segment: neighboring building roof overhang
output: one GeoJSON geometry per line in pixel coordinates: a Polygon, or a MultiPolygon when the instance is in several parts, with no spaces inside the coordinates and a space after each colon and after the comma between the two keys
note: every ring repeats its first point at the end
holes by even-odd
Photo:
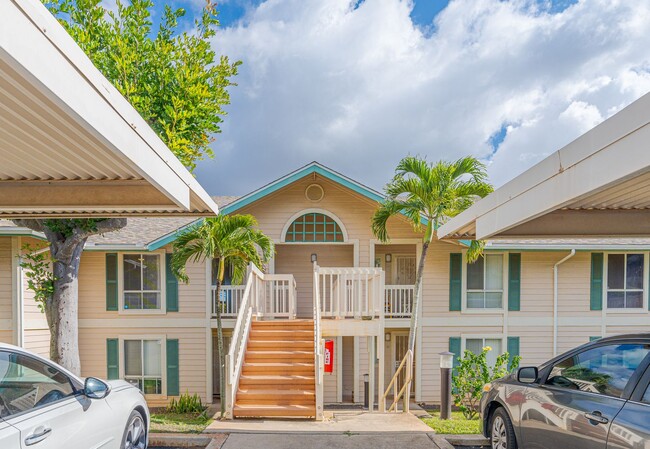
{"type": "Polygon", "coordinates": [[[492,193],[439,228],[438,238],[459,239],[500,239],[568,237],[638,237],[650,235],[650,93],[641,98],[492,193]]]}
{"type": "Polygon", "coordinates": [[[0,218],[19,217],[127,216],[133,214],[154,216],[183,215],[207,216],[218,213],[217,205],[129,103],[99,71],[39,0],[9,0],[0,2],[0,167],[0,218]]]}

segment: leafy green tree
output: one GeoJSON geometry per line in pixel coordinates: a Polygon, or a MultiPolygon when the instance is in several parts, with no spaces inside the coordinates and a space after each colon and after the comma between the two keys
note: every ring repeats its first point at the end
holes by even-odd
{"type": "MultiPolygon", "coordinates": [[[[422,281],[428,249],[435,235],[437,228],[449,218],[454,216],[466,209],[478,199],[484,197],[494,190],[488,182],[485,164],[473,157],[465,157],[453,162],[441,161],[432,164],[418,157],[408,156],[399,161],[394,177],[385,188],[386,198],[373,215],[372,220],[372,232],[382,242],[389,242],[388,222],[390,218],[399,214],[404,214],[415,230],[420,232],[424,229],[421,254],[417,269],[415,289],[410,323],[409,350],[414,351],[421,297],[422,281]]],[[[474,260],[481,254],[482,244],[476,241],[471,244],[468,254],[468,260],[474,260]]]]}
{"type": "MultiPolygon", "coordinates": [[[[271,239],[257,229],[258,223],[252,215],[220,215],[214,218],[208,218],[187,229],[178,236],[174,243],[174,249],[171,262],[172,270],[182,282],[190,282],[186,272],[186,265],[188,261],[197,262],[208,260],[213,260],[213,278],[216,282],[216,298],[220,298],[221,287],[223,283],[226,267],[230,267],[232,271],[232,279],[234,283],[241,283],[246,272],[249,263],[255,264],[258,268],[262,269],[263,264],[267,263],[274,254],[274,245],[271,239]]],[[[221,306],[216,306],[217,320],[217,335],[219,356],[221,409],[221,416],[225,411],[225,360],[221,314],[221,306]]]]}
{"type": "MultiPolygon", "coordinates": [[[[200,159],[213,156],[211,145],[225,115],[224,106],[230,103],[228,90],[241,62],[231,63],[225,55],[218,58],[211,44],[219,22],[214,4],[208,0],[192,31],[180,31],[179,22],[186,11],[165,6],[160,25],[154,30],[152,23],[153,0],[117,0],[115,12],[105,10],[101,0],[42,0],[104,76],[121,92],[184,165],[192,171],[200,159]]],[[[53,292],[43,303],[51,334],[51,358],[75,373],[80,374],[77,315],[78,301],[78,273],[80,258],[86,240],[92,235],[118,230],[127,224],[123,218],[93,219],[29,219],[13,220],[16,224],[44,233],[50,244],[53,274],[53,292]]]]}
{"type": "Polygon", "coordinates": [[[508,352],[500,354],[496,359],[494,366],[490,366],[487,361],[487,354],[494,349],[486,345],[478,355],[466,349],[462,358],[460,358],[452,376],[452,391],[455,405],[460,409],[466,419],[474,419],[479,411],[479,404],[485,385],[495,380],[503,377],[517,369],[520,362],[520,356],[510,356],[508,352]]]}

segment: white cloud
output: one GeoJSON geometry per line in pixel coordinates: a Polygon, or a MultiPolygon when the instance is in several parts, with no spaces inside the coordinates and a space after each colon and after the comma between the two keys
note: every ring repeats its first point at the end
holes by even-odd
{"type": "Polygon", "coordinates": [[[213,194],[244,193],[314,159],[379,189],[389,178],[397,161],[408,153],[425,155],[431,160],[473,154],[489,161],[492,181],[498,186],[650,90],[650,1],[586,0],[553,15],[533,1],[455,0],[436,18],[432,33],[424,33],[410,21],[410,1],[390,0],[367,0],[354,10],[349,0],[270,0],[251,10],[238,26],[220,31],[213,43],[218,52],[244,62],[232,93],[232,103],[221,134],[215,145],[216,160],[200,164],[198,178],[213,194]],[[488,139],[506,125],[507,135],[494,154],[488,139]]]}

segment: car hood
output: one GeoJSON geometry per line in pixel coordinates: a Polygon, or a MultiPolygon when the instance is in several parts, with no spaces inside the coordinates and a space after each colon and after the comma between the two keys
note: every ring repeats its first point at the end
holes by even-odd
{"type": "Polygon", "coordinates": [[[110,386],[111,390],[111,391],[115,392],[127,389],[137,389],[136,387],[127,382],[123,380],[109,380],[105,382],[110,386]]]}

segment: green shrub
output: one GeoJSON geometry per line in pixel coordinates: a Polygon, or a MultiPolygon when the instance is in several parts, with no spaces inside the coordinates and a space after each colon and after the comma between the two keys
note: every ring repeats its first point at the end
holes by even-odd
{"type": "Polygon", "coordinates": [[[167,408],[168,413],[183,414],[188,414],[192,413],[199,414],[204,412],[206,408],[202,403],[201,399],[197,394],[191,395],[187,392],[183,394],[177,399],[172,398],[167,408]]]}
{"type": "Polygon", "coordinates": [[[466,350],[462,358],[460,358],[452,376],[452,394],[454,399],[454,403],[467,419],[474,419],[478,413],[479,404],[483,391],[484,386],[492,381],[503,377],[517,368],[520,361],[520,356],[514,356],[509,364],[510,355],[506,352],[498,356],[493,367],[489,366],[486,359],[487,353],[493,349],[489,346],[485,346],[480,354],[475,354],[470,351],[466,350]]]}

